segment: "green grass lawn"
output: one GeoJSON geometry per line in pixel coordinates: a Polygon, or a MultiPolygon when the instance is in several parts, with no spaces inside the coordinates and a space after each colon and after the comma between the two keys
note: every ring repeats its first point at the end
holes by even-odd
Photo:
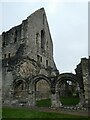
{"type": "MultiPolygon", "coordinates": [[[[79,103],[79,98],[73,97],[61,97],[60,99],[62,104],[65,105],[70,105],[68,106],[72,105],[75,105],[79,103]]],[[[37,100],[36,102],[36,106],[41,107],[51,107],[51,100],[49,99],[44,99],[40,100],[37,100]]]]}
{"type": "Polygon", "coordinates": [[[75,105],[79,103],[79,98],[75,97],[61,97],[60,100],[63,105],[75,105]]]}
{"type": "Polygon", "coordinates": [[[86,120],[87,117],[85,117],[74,115],[65,114],[57,113],[46,112],[42,112],[34,110],[32,110],[28,108],[3,108],[2,112],[3,111],[2,113],[3,117],[3,119],[2,120],[5,118],[85,118],[85,120],[86,120]]]}
{"type": "Polygon", "coordinates": [[[51,107],[51,100],[49,99],[44,99],[40,100],[37,100],[36,102],[36,106],[41,107],[51,107]]]}

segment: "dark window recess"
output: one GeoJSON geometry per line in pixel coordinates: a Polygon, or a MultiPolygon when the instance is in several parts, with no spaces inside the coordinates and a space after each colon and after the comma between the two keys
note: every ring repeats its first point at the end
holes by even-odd
{"type": "Polygon", "coordinates": [[[10,52],[8,55],[8,58],[10,58],[10,52]]]}
{"type": "Polygon", "coordinates": [[[5,40],[2,44],[3,47],[5,47],[5,40]]]}
{"type": "Polygon", "coordinates": [[[41,48],[44,49],[45,49],[45,34],[44,30],[41,30],[41,48]]]}
{"type": "Polygon", "coordinates": [[[43,14],[43,25],[45,21],[45,14],[43,14]]]}
{"type": "Polygon", "coordinates": [[[4,58],[6,58],[6,54],[4,54],[4,58]]]}
{"type": "Polygon", "coordinates": [[[46,60],[46,66],[48,66],[48,60],[46,60]]]}
{"type": "Polygon", "coordinates": [[[37,62],[40,62],[40,57],[41,56],[37,55],[37,62]]]}
{"type": "Polygon", "coordinates": [[[41,61],[42,63],[42,57],[40,57],[41,61]]]}
{"type": "Polygon", "coordinates": [[[42,57],[38,55],[37,56],[37,62],[42,62],[42,57]]]}
{"type": "Polygon", "coordinates": [[[17,38],[15,36],[14,43],[17,42],[17,38]]]}

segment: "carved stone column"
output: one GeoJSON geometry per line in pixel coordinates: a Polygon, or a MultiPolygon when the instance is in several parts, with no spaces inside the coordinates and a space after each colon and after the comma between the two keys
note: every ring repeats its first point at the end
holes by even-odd
{"type": "Polygon", "coordinates": [[[28,101],[28,105],[32,107],[35,106],[35,92],[33,91],[31,92],[29,92],[28,101]]]}
{"type": "Polygon", "coordinates": [[[56,93],[51,95],[51,99],[52,103],[51,107],[56,108],[58,108],[63,105],[61,103],[60,101],[60,98],[58,92],[56,92],[56,93]]]}

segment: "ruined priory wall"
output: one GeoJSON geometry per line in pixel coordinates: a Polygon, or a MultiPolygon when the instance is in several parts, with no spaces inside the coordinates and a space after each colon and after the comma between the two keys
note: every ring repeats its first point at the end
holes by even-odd
{"type": "Polygon", "coordinates": [[[89,60],[87,59],[82,59],[81,64],[82,62],[82,67],[83,81],[85,93],[85,99],[88,100],[90,95],[90,87],[89,74],[89,60]]]}
{"type": "Polygon", "coordinates": [[[53,46],[52,39],[50,34],[49,27],[47,22],[47,18],[44,10],[43,8],[39,10],[34,13],[29,17],[28,16],[27,23],[28,21],[27,26],[27,49],[28,47],[26,54],[27,52],[29,57],[35,59],[33,60],[38,61],[37,58],[37,54],[40,58],[41,56],[42,61],[41,59],[40,63],[41,64],[45,67],[47,67],[46,63],[46,59],[48,62],[48,66],[50,66],[54,68],[56,68],[55,63],[54,65],[53,54],[53,46]],[[41,37],[41,33],[42,29],[44,32],[44,36],[42,37],[44,37],[43,41],[40,39],[42,39],[41,37]],[[41,44],[43,44],[44,48],[41,47],[41,44]],[[42,41],[44,43],[41,43],[42,41]]]}

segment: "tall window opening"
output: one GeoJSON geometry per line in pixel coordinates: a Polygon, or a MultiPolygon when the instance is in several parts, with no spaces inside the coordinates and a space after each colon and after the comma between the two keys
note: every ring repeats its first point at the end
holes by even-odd
{"type": "Polygon", "coordinates": [[[2,46],[5,47],[5,43],[6,45],[5,41],[3,41],[2,46]]]}
{"type": "Polygon", "coordinates": [[[37,62],[40,62],[40,57],[41,56],[37,55],[37,62]]]}
{"type": "Polygon", "coordinates": [[[48,60],[46,60],[46,65],[48,68],[48,60]]]}
{"type": "Polygon", "coordinates": [[[4,54],[4,58],[6,58],[6,54],[4,54]]]}
{"type": "Polygon", "coordinates": [[[38,55],[37,56],[37,62],[42,62],[42,57],[38,55]]]}
{"type": "Polygon", "coordinates": [[[8,55],[8,58],[10,58],[10,52],[8,55]]]}
{"type": "Polygon", "coordinates": [[[43,25],[45,21],[45,14],[43,14],[43,25]]]}
{"type": "Polygon", "coordinates": [[[44,51],[45,47],[45,31],[43,30],[41,30],[41,47],[44,51]]]}
{"type": "Polygon", "coordinates": [[[42,57],[40,57],[40,61],[42,62],[42,57]]]}

